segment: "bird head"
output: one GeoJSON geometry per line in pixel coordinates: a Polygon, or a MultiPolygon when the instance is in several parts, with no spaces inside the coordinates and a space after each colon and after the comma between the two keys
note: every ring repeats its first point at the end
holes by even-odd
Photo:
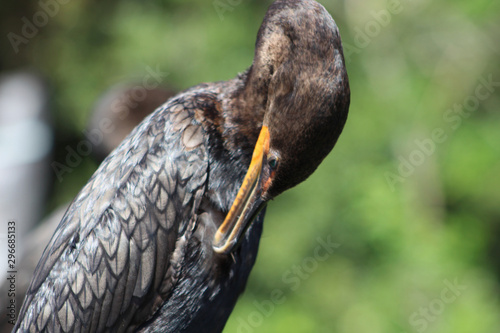
{"type": "Polygon", "coordinates": [[[280,0],[273,3],[267,12],[258,34],[254,61],[248,75],[246,85],[253,89],[259,88],[257,93],[266,94],[262,125],[249,168],[230,211],[215,235],[213,247],[216,252],[229,253],[234,249],[244,231],[267,201],[306,179],[318,166],[334,146],[346,121],[350,99],[350,92],[340,36],[336,24],[324,7],[312,0],[298,0],[288,1],[280,0]]]}

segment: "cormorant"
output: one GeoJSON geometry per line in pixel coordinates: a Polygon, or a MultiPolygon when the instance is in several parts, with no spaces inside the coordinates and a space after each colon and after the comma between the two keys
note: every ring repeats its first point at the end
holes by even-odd
{"type": "Polygon", "coordinates": [[[278,0],[271,5],[258,32],[254,61],[249,69],[232,80],[195,86],[172,98],[142,122],[102,164],[70,206],[41,258],[14,331],[85,332],[221,332],[244,286],[256,258],[266,202],[306,179],[333,148],[346,122],[350,98],[350,92],[340,37],[336,24],[324,7],[312,0],[278,0]]]}

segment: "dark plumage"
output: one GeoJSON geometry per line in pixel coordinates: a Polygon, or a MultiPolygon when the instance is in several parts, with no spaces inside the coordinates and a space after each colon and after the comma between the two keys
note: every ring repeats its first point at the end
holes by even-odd
{"type": "Polygon", "coordinates": [[[21,331],[112,332],[220,332],[245,284],[256,257],[266,203],[270,199],[307,178],[333,147],[346,121],[350,95],[340,38],[336,25],[325,9],[314,1],[276,1],[270,8],[258,33],[254,62],[248,71],[233,80],[196,86],[171,99],[140,124],[102,164],[71,205],[40,260],[15,329],[21,331]]]}

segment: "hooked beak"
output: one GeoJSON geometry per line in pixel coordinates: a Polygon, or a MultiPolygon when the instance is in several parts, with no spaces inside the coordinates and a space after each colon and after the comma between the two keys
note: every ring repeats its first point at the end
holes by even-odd
{"type": "Polygon", "coordinates": [[[263,186],[267,188],[268,180],[263,180],[262,171],[264,161],[269,151],[269,146],[270,138],[268,128],[264,125],[262,128],[254,150],[250,166],[236,197],[223,223],[221,224],[214,237],[213,248],[216,253],[227,254],[231,252],[239,242],[241,236],[260,211],[265,205],[266,201],[262,198],[263,186]]]}

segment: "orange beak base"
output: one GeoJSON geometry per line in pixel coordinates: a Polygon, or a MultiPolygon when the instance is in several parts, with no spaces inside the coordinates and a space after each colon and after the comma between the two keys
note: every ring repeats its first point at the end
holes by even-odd
{"type": "Polygon", "coordinates": [[[263,126],[260,133],[253,153],[251,162],[246,175],[234,201],[223,223],[221,224],[214,237],[213,248],[216,253],[227,254],[231,252],[239,242],[242,235],[260,211],[265,206],[265,202],[262,198],[262,193],[263,185],[267,184],[269,180],[263,181],[262,176],[263,163],[269,151],[269,146],[270,138],[267,126],[263,126]]]}

